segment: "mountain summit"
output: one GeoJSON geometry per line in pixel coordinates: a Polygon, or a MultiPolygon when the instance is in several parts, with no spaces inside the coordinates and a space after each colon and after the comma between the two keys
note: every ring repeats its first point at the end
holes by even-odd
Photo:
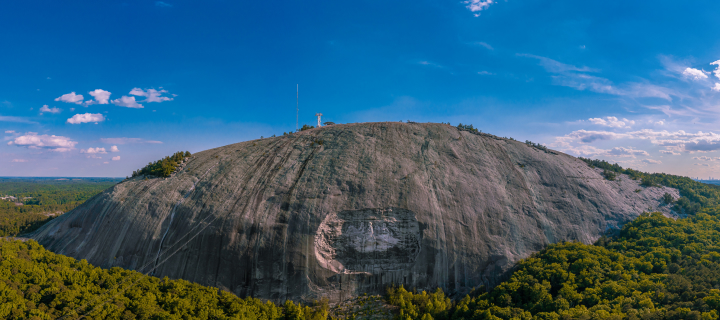
{"type": "Polygon", "coordinates": [[[274,300],[310,300],[325,296],[334,301],[367,292],[382,292],[387,285],[398,284],[420,289],[440,287],[451,293],[465,293],[473,287],[496,284],[515,262],[559,240],[592,243],[608,230],[617,229],[646,210],[670,212],[661,199],[666,192],[678,198],[677,189],[641,186],[623,174],[612,181],[603,178],[601,171],[572,156],[517,141],[459,129],[450,125],[384,122],[325,126],[289,135],[238,143],[193,154],[171,177],[145,179],[139,176],[119,183],[36,231],[32,237],[50,250],[104,267],[116,266],[223,288],[236,294],[274,300]]]}

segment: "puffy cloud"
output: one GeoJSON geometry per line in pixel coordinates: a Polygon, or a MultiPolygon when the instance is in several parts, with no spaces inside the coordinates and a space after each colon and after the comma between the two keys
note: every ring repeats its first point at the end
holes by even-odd
{"type": "Polygon", "coordinates": [[[135,101],[135,97],[126,96],[122,96],[121,98],[114,100],[111,101],[113,104],[118,106],[132,108],[143,108],[145,107],[135,101]]]}
{"type": "Polygon", "coordinates": [[[101,147],[94,148],[90,147],[92,148],[85,149],[81,149],[80,152],[81,153],[94,154],[107,154],[105,148],[99,148],[101,147]]]}
{"type": "Polygon", "coordinates": [[[141,96],[147,98],[141,102],[157,102],[170,101],[174,99],[167,97],[160,96],[164,93],[167,93],[167,90],[160,90],[160,91],[153,89],[148,89],[145,91],[139,88],[133,88],[129,94],[137,96],[141,96]]]}
{"type": "Polygon", "coordinates": [[[711,63],[709,64],[712,65],[717,65],[716,69],[712,71],[715,76],[720,79],[720,60],[718,60],[711,63]]]}
{"type": "Polygon", "coordinates": [[[160,141],[147,140],[139,138],[129,138],[123,137],[121,138],[100,138],[101,142],[108,144],[121,144],[119,145],[128,144],[141,143],[158,144],[162,144],[162,142],[160,141]]]}
{"type": "Polygon", "coordinates": [[[110,150],[112,152],[119,152],[119,150],[117,146],[113,145],[110,150]]]}
{"type": "Polygon", "coordinates": [[[479,12],[488,8],[491,4],[495,3],[495,1],[493,0],[467,0],[462,3],[467,4],[466,8],[473,12],[475,17],[479,17],[480,13],[479,12]]]}
{"type": "Polygon", "coordinates": [[[673,151],[674,150],[661,150],[658,152],[665,154],[677,155],[681,155],[681,153],[673,151]]]}
{"type": "Polygon", "coordinates": [[[643,163],[652,164],[661,164],[662,162],[658,160],[648,159],[643,159],[642,161],[643,163]]]}
{"type": "Polygon", "coordinates": [[[90,90],[89,94],[94,97],[95,101],[94,102],[88,101],[85,105],[96,104],[108,104],[109,98],[111,94],[111,92],[100,89],[95,89],[97,90],[91,91],[90,90]]]}
{"type": "Polygon", "coordinates": [[[635,124],[635,121],[623,118],[621,122],[617,117],[606,117],[606,119],[598,118],[591,118],[588,120],[594,124],[606,126],[611,127],[615,127],[620,128],[625,127],[629,127],[635,124]]]}
{"type": "Polygon", "coordinates": [[[70,92],[72,93],[65,94],[55,99],[55,101],[63,101],[61,102],[80,104],[83,102],[83,97],[84,96],[75,94],[75,92],[70,92]]]}
{"type": "Polygon", "coordinates": [[[17,137],[12,141],[8,142],[8,145],[15,145],[20,147],[24,147],[32,149],[45,149],[57,152],[66,152],[74,149],[74,146],[79,142],[73,141],[69,137],[50,135],[39,135],[33,132],[29,132],[24,135],[17,137]]]}
{"type": "Polygon", "coordinates": [[[15,163],[21,163],[28,162],[28,160],[24,159],[13,159],[12,162],[15,163]]]}
{"type": "Polygon", "coordinates": [[[53,114],[62,112],[61,111],[61,109],[55,107],[51,108],[50,109],[48,105],[43,105],[40,110],[40,114],[46,113],[53,113],[53,114]]]}
{"type": "Polygon", "coordinates": [[[584,129],[582,130],[576,130],[565,136],[568,140],[579,140],[580,143],[590,143],[599,140],[609,140],[616,139],[624,134],[622,134],[606,131],[589,131],[584,129]]]}
{"type": "Polygon", "coordinates": [[[86,113],[84,114],[77,114],[67,120],[66,122],[72,124],[88,123],[92,122],[96,123],[104,121],[105,119],[103,115],[99,113],[97,114],[86,113]]]}
{"type": "Polygon", "coordinates": [[[687,77],[692,78],[695,80],[705,79],[709,78],[708,77],[704,71],[688,67],[684,70],[682,74],[687,77]]]}
{"type": "Polygon", "coordinates": [[[5,132],[6,134],[10,134],[17,133],[13,130],[6,130],[5,132]]]}
{"type": "Polygon", "coordinates": [[[715,86],[710,88],[713,89],[711,90],[718,92],[720,92],[720,83],[715,83],[715,86]]]}
{"type": "Polygon", "coordinates": [[[111,158],[113,159],[111,160],[115,161],[119,161],[121,158],[120,156],[116,156],[111,158]]]}

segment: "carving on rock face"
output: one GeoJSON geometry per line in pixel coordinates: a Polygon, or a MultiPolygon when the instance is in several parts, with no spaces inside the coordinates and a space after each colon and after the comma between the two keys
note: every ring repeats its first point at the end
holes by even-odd
{"type": "Polygon", "coordinates": [[[315,254],[321,266],[338,273],[368,273],[372,274],[380,272],[408,268],[413,264],[420,251],[420,244],[421,236],[419,223],[416,218],[415,213],[406,209],[395,208],[376,209],[347,210],[329,214],[320,225],[317,231],[315,239],[315,254]]]}

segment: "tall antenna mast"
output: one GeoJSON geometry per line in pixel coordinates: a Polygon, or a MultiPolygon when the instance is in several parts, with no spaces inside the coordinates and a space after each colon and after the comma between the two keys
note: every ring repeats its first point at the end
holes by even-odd
{"type": "Polygon", "coordinates": [[[297,84],[296,101],[296,132],[298,129],[299,109],[299,84],[297,84]]]}

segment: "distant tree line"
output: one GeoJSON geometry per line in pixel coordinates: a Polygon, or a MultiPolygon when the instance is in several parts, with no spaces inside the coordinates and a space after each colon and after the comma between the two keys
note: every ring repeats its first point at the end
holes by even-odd
{"type": "Polygon", "coordinates": [[[712,207],[720,205],[720,186],[707,184],[695,181],[690,178],[662,173],[647,173],[632,169],[625,169],[616,163],[612,164],[604,160],[595,160],[579,157],[579,159],[585,162],[590,166],[599,168],[604,170],[604,176],[609,180],[614,180],[616,174],[627,174],[632,180],[639,180],[642,187],[665,186],[678,189],[681,197],[674,201],[676,209],[682,213],[693,214],[697,212],[702,208],[712,207]]]}
{"type": "Polygon", "coordinates": [[[186,158],[191,156],[191,152],[187,151],[184,152],[180,151],[175,153],[171,156],[169,156],[157,161],[149,163],[149,164],[141,169],[137,170],[133,172],[132,177],[141,176],[169,177],[176,169],[182,161],[186,158]]]}

